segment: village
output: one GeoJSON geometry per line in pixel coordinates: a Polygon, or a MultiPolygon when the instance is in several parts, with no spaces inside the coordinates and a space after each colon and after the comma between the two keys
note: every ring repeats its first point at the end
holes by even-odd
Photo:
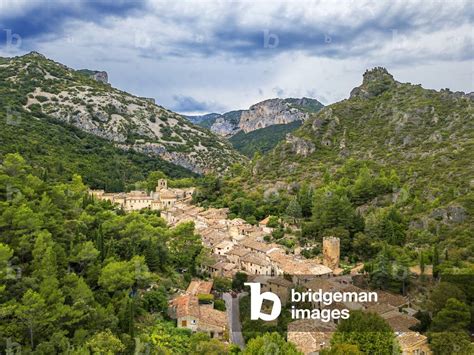
{"type": "MultiPolygon", "coordinates": [[[[355,285],[353,281],[363,268],[359,265],[346,274],[340,267],[340,242],[338,238],[330,237],[324,238],[321,258],[307,259],[295,252],[291,252],[281,245],[265,241],[265,237],[271,234],[273,229],[268,226],[269,216],[256,225],[252,225],[240,218],[228,219],[228,210],[224,208],[218,209],[212,208],[206,209],[191,204],[194,188],[180,189],[168,188],[166,180],[160,179],[155,191],[148,194],[144,191],[133,191],[129,193],[106,193],[102,190],[91,190],[91,194],[97,199],[109,201],[121,207],[127,212],[147,208],[160,211],[162,216],[171,227],[186,222],[194,222],[196,233],[201,236],[203,245],[211,251],[210,258],[201,265],[201,272],[205,275],[209,275],[209,280],[193,280],[185,291],[169,302],[169,315],[177,321],[177,327],[208,333],[212,337],[225,340],[233,330],[231,317],[238,317],[238,312],[226,312],[214,309],[212,301],[213,277],[225,277],[231,279],[239,272],[247,274],[249,281],[261,283],[262,292],[269,291],[277,294],[285,306],[289,298],[289,290],[296,285],[307,290],[316,290],[320,289],[324,292],[360,292],[365,290],[355,285]]],[[[357,310],[376,313],[386,320],[396,334],[402,354],[432,354],[428,345],[427,337],[411,330],[420,321],[413,316],[417,311],[406,297],[379,290],[377,303],[331,303],[330,308],[357,310]]],[[[306,354],[316,354],[323,349],[330,347],[330,340],[337,327],[336,321],[326,322],[319,320],[302,319],[290,322],[287,331],[287,339],[296,345],[299,350],[306,354]]],[[[314,308],[322,309],[327,307],[319,303],[311,305],[314,308]]]]}

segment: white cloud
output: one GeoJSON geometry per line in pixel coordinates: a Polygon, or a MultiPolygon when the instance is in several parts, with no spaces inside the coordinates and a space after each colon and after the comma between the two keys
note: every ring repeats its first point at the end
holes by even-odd
{"type": "MultiPolygon", "coordinates": [[[[110,16],[105,13],[100,22],[77,17],[66,19],[56,37],[46,35],[25,41],[24,51],[33,49],[75,68],[106,69],[113,85],[141,96],[155,97],[160,104],[171,107],[176,103],[175,97],[191,97],[198,103],[215,103],[215,109],[232,109],[245,108],[258,101],[281,94],[292,96],[306,96],[311,93],[327,104],[347,97],[353,87],[360,84],[363,72],[371,66],[386,66],[398,80],[420,83],[427,87],[437,89],[448,87],[454,90],[473,91],[473,57],[472,8],[467,1],[353,1],[255,2],[230,2],[226,1],[194,2],[150,1],[145,12],[110,16]],[[264,48],[264,31],[277,36],[278,44],[277,48],[264,48]]],[[[21,14],[29,2],[9,3],[11,10],[21,14]]]]}

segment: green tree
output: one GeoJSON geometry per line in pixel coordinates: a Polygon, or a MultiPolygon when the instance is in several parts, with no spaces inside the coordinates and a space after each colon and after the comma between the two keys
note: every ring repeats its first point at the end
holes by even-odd
{"type": "Polygon", "coordinates": [[[305,183],[304,183],[298,192],[297,196],[297,200],[299,204],[301,207],[302,215],[305,219],[311,217],[312,213],[313,201],[313,189],[309,184],[305,183]]]}
{"type": "Polygon", "coordinates": [[[299,351],[298,351],[295,345],[286,341],[280,334],[275,332],[271,333],[266,333],[262,335],[252,339],[248,342],[247,346],[243,352],[244,355],[254,355],[269,354],[273,354],[277,353],[283,355],[294,355],[303,354],[299,351]]]}
{"type": "Polygon", "coordinates": [[[181,270],[187,270],[194,272],[196,265],[195,261],[202,248],[201,238],[194,233],[194,225],[193,221],[188,223],[181,223],[170,232],[169,248],[171,260],[176,267],[181,270]]]}
{"type": "Polygon", "coordinates": [[[189,354],[194,355],[225,355],[229,353],[228,345],[225,344],[217,339],[211,339],[208,334],[202,333],[194,333],[190,338],[189,350],[189,354]]]}
{"type": "Polygon", "coordinates": [[[167,252],[163,248],[159,248],[152,242],[150,238],[146,244],[145,250],[144,253],[146,263],[149,269],[154,272],[161,270],[162,270],[162,262],[161,262],[159,254],[167,252]]]}
{"type": "Polygon", "coordinates": [[[342,227],[348,230],[356,232],[354,227],[356,226],[356,213],[347,196],[345,189],[342,188],[336,185],[335,186],[318,189],[315,193],[313,203],[313,221],[320,231],[322,230],[334,227],[342,227]]]}
{"type": "Polygon", "coordinates": [[[444,308],[439,311],[433,319],[431,325],[430,329],[435,332],[450,331],[458,331],[467,329],[471,321],[471,316],[469,306],[462,302],[454,298],[448,299],[444,308]]]}
{"type": "Polygon", "coordinates": [[[159,312],[165,313],[167,309],[168,305],[167,291],[162,287],[158,288],[145,293],[143,297],[144,306],[147,311],[152,313],[159,312]]]}
{"type": "Polygon", "coordinates": [[[342,344],[352,344],[357,346],[363,354],[389,354],[394,353],[394,349],[397,345],[393,331],[386,321],[378,315],[374,313],[367,313],[360,311],[351,311],[350,317],[341,321],[338,325],[337,329],[332,338],[331,345],[342,344]]]}
{"type": "Polygon", "coordinates": [[[410,278],[410,272],[409,268],[410,264],[410,259],[406,254],[402,253],[398,258],[397,260],[396,267],[394,274],[395,274],[395,278],[401,283],[401,288],[400,292],[404,295],[406,294],[406,290],[409,284],[410,278]]]}
{"type": "Polygon", "coordinates": [[[237,272],[234,276],[233,280],[232,281],[232,289],[240,291],[241,290],[244,288],[244,283],[246,283],[248,279],[248,275],[245,273],[241,272],[237,272]]]}
{"type": "Polygon", "coordinates": [[[452,298],[461,301],[466,301],[466,296],[462,290],[453,283],[445,282],[442,281],[435,286],[432,290],[429,296],[427,304],[427,308],[435,315],[442,309],[446,306],[448,299],[452,298]]]}
{"type": "Polygon", "coordinates": [[[419,256],[419,265],[421,274],[423,275],[425,271],[426,262],[425,260],[425,256],[423,251],[420,251],[419,256]]]}
{"type": "Polygon", "coordinates": [[[103,262],[106,257],[106,253],[104,236],[103,233],[101,225],[97,230],[96,233],[96,248],[98,249],[100,257],[100,261],[103,262]]]}
{"type": "Polygon", "coordinates": [[[389,286],[392,279],[392,266],[388,255],[386,250],[383,250],[378,256],[375,262],[374,268],[370,274],[370,282],[373,287],[380,289],[387,289],[389,286]]]}
{"type": "Polygon", "coordinates": [[[267,227],[271,228],[275,228],[279,226],[279,218],[275,216],[270,216],[267,225],[267,227]]]}
{"type": "Polygon", "coordinates": [[[440,257],[438,245],[436,243],[433,249],[433,276],[438,279],[439,271],[440,257]]]}
{"type": "Polygon", "coordinates": [[[361,205],[368,201],[376,195],[376,191],[374,191],[373,181],[375,180],[371,177],[371,172],[367,166],[363,166],[359,171],[359,173],[352,187],[351,192],[353,197],[352,198],[356,205],[361,205]]]}
{"type": "Polygon", "coordinates": [[[383,240],[393,245],[402,245],[405,241],[406,224],[401,214],[395,208],[391,207],[392,208],[381,208],[370,214],[366,217],[365,232],[368,236],[373,239],[383,240]]]}
{"type": "Polygon", "coordinates": [[[380,246],[376,243],[368,236],[364,233],[360,232],[355,234],[352,244],[352,249],[358,258],[362,260],[370,260],[374,258],[380,250],[380,246]]]}
{"type": "MultiPolygon", "coordinates": [[[[9,246],[2,243],[0,243],[0,282],[2,283],[6,281],[7,279],[12,277],[11,272],[13,271],[12,270],[9,264],[9,261],[13,255],[13,251],[9,246]]],[[[0,285],[0,296],[4,290],[6,286],[1,284],[0,285]]]]}
{"type": "Polygon", "coordinates": [[[148,192],[153,191],[154,191],[157,186],[159,178],[160,179],[167,179],[167,177],[163,172],[159,171],[154,171],[149,173],[146,179],[145,183],[145,187],[148,192]]]}
{"type": "Polygon", "coordinates": [[[104,267],[101,272],[99,279],[99,284],[103,287],[108,291],[114,291],[118,289],[128,288],[132,286],[134,282],[133,274],[130,270],[127,262],[120,261],[118,262],[111,262],[104,267]]]}
{"type": "Polygon", "coordinates": [[[332,346],[328,349],[324,349],[319,353],[322,355],[363,355],[363,354],[359,349],[357,345],[351,344],[346,344],[340,343],[342,344],[336,344],[332,346]]]}
{"type": "Polygon", "coordinates": [[[223,182],[221,178],[211,174],[207,174],[204,178],[199,180],[196,191],[193,195],[193,201],[199,203],[207,202],[207,203],[216,201],[219,196],[220,198],[223,182]]]}
{"type": "Polygon", "coordinates": [[[444,355],[448,354],[457,355],[472,355],[474,352],[474,348],[472,344],[468,335],[464,332],[458,332],[444,331],[442,332],[435,332],[430,334],[430,345],[434,355],[444,355]]]}
{"type": "Polygon", "coordinates": [[[78,244],[74,251],[75,255],[71,256],[71,260],[79,265],[80,270],[82,270],[89,264],[94,262],[100,255],[100,251],[96,249],[92,241],[87,241],[82,243],[78,244]]]}
{"type": "Polygon", "coordinates": [[[172,322],[159,322],[153,326],[148,328],[142,335],[143,340],[151,344],[158,353],[171,354],[189,354],[190,339],[191,333],[188,329],[177,328],[172,322]]]}
{"type": "Polygon", "coordinates": [[[216,291],[221,292],[225,292],[229,291],[232,287],[232,280],[228,278],[222,277],[214,277],[214,282],[213,287],[216,291]]]}
{"type": "Polygon", "coordinates": [[[296,220],[302,218],[302,209],[300,205],[297,200],[297,198],[293,198],[292,201],[291,199],[286,210],[286,214],[291,217],[293,218],[293,222],[296,223],[296,220]]]}
{"type": "Polygon", "coordinates": [[[93,354],[104,354],[111,355],[115,354],[120,353],[125,349],[125,345],[112,333],[110,329],[105,330],[96,334],[88,340],[86,344],[90,349],[93,354]]]}
{"type": "Polygon", "coordinates": [[[26,328],[29,335],[29,340],[31,348],[34,349],[35,345],[35,339],[39,337],[50,322],[51,320],[51,316],[48,311],[45,300],[36,292],[30,289],[26,291],[21,300],[21,304],[17,308],[15,312],[16,315],[20,321],[26,328]]]}

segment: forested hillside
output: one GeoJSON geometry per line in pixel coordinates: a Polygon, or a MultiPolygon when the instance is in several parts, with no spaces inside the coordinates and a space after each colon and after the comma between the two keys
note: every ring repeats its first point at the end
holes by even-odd
{"type": "Polygon", "coordinates": [[[38,119],[47,123],[52,119],[71,125],[85,132],[107,140],[122,150],[134,150],[150,156],[159,158],[197,173],[212,172],[223,172],[230,164],[244,159],[227,142],[207,130],[192,124],[180,115],[155,104],[148,99],[135,96],[114,88],[108,84],[94,79],[80,71],[76,71],[61,64],[53,61],[35,52],[23,56],[10,58],[0,58],[0,102],[5,109],[3,113],[12,122],[19,116],[28,122],[38,119]]]}
{"type": "Polygon", "coordinates": [[[184,168],[168,162],[157,156],[153,157],[131,150],[126,151],[118,148],[108,141],[56,120],[44,117],[40,120],[33,117],[30,113],[22,111],[15,112],[0,112],[0,123],[2,127],[0,131],[0,158],[4,158],[6,154],[18,152],[31,164],[41,169],[43,176],[56,181],[69,181],[74,174],[80,174],[87,185],[92,188],[98,188],[113,192],[126,191],[135,182],[143,180],[153,171],[161,171],[171,178],[191,177],[197,175],[184,168]]]}
{"type": "Polygon", "coordinates": [[[145,350],[145,344],[163,352],[184,354],[195,348],[218,348],[224,351],[227,346],[200,334],[194,337],[189,331],[176,329],[172,323],[168,323],[166,313],[168,298],[180,287],[185,287],[198,262],[202,248],[200,237],[194,233],[194,223],[186,223],[172,229],[167,227],[165,221],[155,212],[136,212],[125,214],[107,203],[94,201],[87,195],[87,188],[77,174],[69,182],[56,182],[44,177],[41,167],[32,168],[19,154],[11,154],[4,157],[0,170],[0,313],[0,333],[2,339],[8,339],[8,343],[2,342],[0,348],[3,354],[6,346],[10,352],[20,347],[22,353],[52,354],[59,353],[80,354],[131,353],[145,350]]]}
{"type": "Polygon", "coordinates": [[[300,121],[296,121],[288,124],[283,124],[273,125],[250,132],[246,133],[241,131],[229,138],[229,141],[233,146],[237,150],[251,159],[255,153],[264,154],[268,152],[276,146],[281,141],[285,138],[286,134],[291,132],[301,126],[302,122],[300,121]]]}
{"type": "Polygon", "coordinates": [[[472,227],[474,210],[473,185],[474,167],[472,163],[474,130],[473,125],[474,110],[472,96],[443,90],[439,92],[424,89],[417,85],[399,83],[382,67],[365,72],[362,85],[352,91],[351,98],[326,107],[307,121],[270,152],[255,161],[248,167],[236,166],[224,180],[208,177],[201,185],[195,200],[206,205],[228,206],[233,214],[254,223],[270,214],[298,221],[302,228],[300,232],[290,233],[281,239],[284,233],[276,233],[279,242],[292,246],[299,244],[315,245],[315,256],[321,251],[317,248],[324,235],[341,236],[343,253],[347,261],[372,261],[384,255],[385,260],[397,260],[400,255],[406,255],[408,264],[418,265],[421,257],[424,263],[440,263],[454,272],[471,273],[474,255],[472,227]],[[395,248],[391,253],[384,245],[395,248]]]}

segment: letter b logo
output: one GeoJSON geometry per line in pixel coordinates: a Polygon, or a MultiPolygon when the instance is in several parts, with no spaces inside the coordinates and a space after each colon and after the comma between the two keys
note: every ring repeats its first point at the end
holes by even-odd
{"type": "Polygon", "coordinates": [[[245,283],[245,285],[250,287],[250,292],[251,300],[250,298],[251,306],[251,320],[256,320],[261,319],[265,321],[273,321],[280,315],[281,311],[281,302],[278,296],[272,292],[268,292],[260,293],[261,287],[260,283],[245,283]],[[261,310],[264,299],[274,302],[273,303],[271,314],[262,313],[261,310]]]}

